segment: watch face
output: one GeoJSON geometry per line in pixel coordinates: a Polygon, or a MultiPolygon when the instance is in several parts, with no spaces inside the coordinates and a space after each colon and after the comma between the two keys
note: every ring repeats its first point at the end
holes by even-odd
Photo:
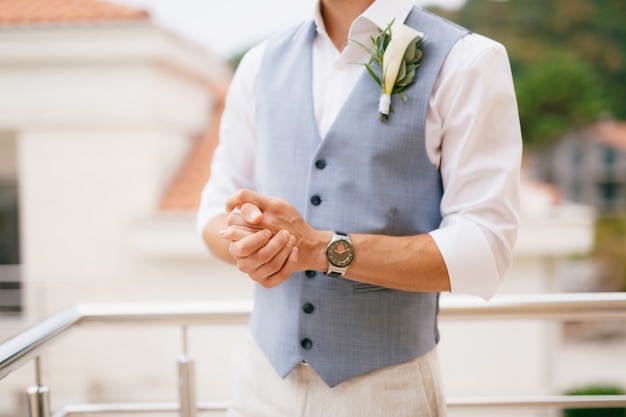
{"type": "Polygon", "coordinates": [[[348,266],[351,262],[353,258],[353,252],[352,247],[349,241],[341,239],[331,243],[327,249],[327,257],[329,261],[334,265],[338,267],[343,267],[348,266]]]}

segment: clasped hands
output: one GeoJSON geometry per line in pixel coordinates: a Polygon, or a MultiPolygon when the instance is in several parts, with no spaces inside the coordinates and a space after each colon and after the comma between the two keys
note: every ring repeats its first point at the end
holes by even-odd
{"type": "Polygon", "coordinates": [[[287,280],[294,272],[310,269],[324,270],[327,265],[324,255],[325,244],[329,241],[332,233],[319,231],[310,226],[302,217],[294,206],[282,198],[269,197],[250,190],[242,189],[230,196],[225,204],[226,212],[230,213],[227,218],[227,228],[218,232],[221,238],[230,241],[229,252],[234,259],[238,269],[266,288],[274,287],[287,280]]]}

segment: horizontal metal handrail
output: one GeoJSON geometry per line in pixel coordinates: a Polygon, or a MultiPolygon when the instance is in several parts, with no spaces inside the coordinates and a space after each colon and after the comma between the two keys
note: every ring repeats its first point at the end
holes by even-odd
{"type": "Polygon", "coordinates": [[[553,293],[526,295],[498,295],[488,302],[478,300],[474,297],[458,296],[443,296],[441,302],[441,309],[439,317],[446,320],[526,320],[530,319],[577,320],[588,320],[621,319],[626,318],[626,292],[607,292],[603,293],[553,293]]]}
{"type": "Polygon", "coordinates": [[[125,303],[84,303],[68,307],[46,318],[15,336],[0,344],[0,379],[2,379],[28,361],[38,356],[53,342],[57,340],[71,329],[79,325],[109,323],[177,325],[193,324],[212,325],[225,325],[246,324],[252,309],[252,302],[247,300],[235,300],[231,301],[183,302],[147,302],[125,303]]]}
{"type": "MultiPolygon", "coordinates": [[[[576,408],[605,408],[626,407],[626,395],[582,395],[578,396],[572,395],[559,395],[555,396],[526,396],[512,397],[508,396],[498,397],[447,397],[447,407],[456,409],[460,408],[501,409],[513,408],[517,409],[576,408]]],[[[63,407],[55,413],[52,417],[64,417],[73,415],[121,413],[142,413],[175,412],[179,410],[179,404],[175,402],[167,403],[116,403],[69,405],[63,407]]],[[[206,402],[198,401],[197,406],[197,411],[223,411],[227,409],[228,402],[220,401],[206,402]]]]}
{"type": "Polygon", "coordinates": [[[39,355],[46,347],[63,335],[81,320],[82,316],[76,307],[69,307],[54,314],[4,342],[0,346],[0,379],[6,377],[11,371],[15,370],[28,361],[39,355]]]}
{"type": "MultiPolygon", "coordinates": [[[[232,300],[228,301],[108,303],[87,303],[74,305],[50,316],[17,335],[0,344],[0,380],[4,377],[38,355],[53,342],[78,325],[111,323],[126,324],[190,325],[241,325],[246,323],[252,310],[253,305],[251,300],[232,300]]],[[[564,293],[560,294],[514,295],[498,295],[488,302],[472,297],[443,295],[441,299],[440,319],[445,320],[500,320],[552,319],[559,320],[589,320],[619,318],[626,318],[626,293],[564,293]]]]}
{"type": "MultiPolygon", "coordinates": [[[[169,412],[176,412],[180,410],[180,404],[177,402],[166,402],[162,403],[119,403],[91,404],[69,405],[64,406],[52,415],[52,417],[61,417],[70,416],[74,414],[95,414],[126,413],[146,413],[169,412]]],[[[200,401],[196,403],[197,411],[225,411],[229,402],[223,401],[214,401],[208,402],[204,401],[200,401]]]]}
{"type": "Polygon", "coordinates": [[[626,395],[555,395],[553,396],[525,396],[513,397],[509,396],[495,397],[449,397],[447,400],[448,407],[457,408],[478,408],[482,409],[491,408],[537,409],[555,408],[559,409],[568,408],[607,408],[626,407],[626,395]]]}

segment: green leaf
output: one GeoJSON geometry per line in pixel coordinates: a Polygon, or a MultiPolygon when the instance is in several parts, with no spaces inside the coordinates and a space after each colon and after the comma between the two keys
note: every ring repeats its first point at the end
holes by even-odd
{"type": "Polygon", "coordinates": [[[380,36],[375,38],[374,43],[376,50],[379,51],[381,49],[383,41],[383,40],[380,36]]]}
{"type": "Polygon", "coordinates": [[[398,81],[404,78],[406,74],[406,63],[404,59],[403,59],[400,64],[396,78],[396,83],[398,83],[398,81]]]}
{"type": "Polygon", "coordinates": [[[416,63],[420,61],[423,55],[423,51],[417,47],[415,55],[413,62],[414,63],[416,63]]]}
{"type": "Polygon", "coordinates": [[[397,82],[396,81],[396,86],[401,87],[406,87],[410,85],[415,79],[415,75],[416,73],[414,68],[412,71],[406,74],[406,76],[401,79],[397,82]]]}
{"type": "Polygon", "coordinates": [[[382,83],[380,79],[373,70],[370,65],[366,64],[364,64],[367,70],[370,75],[378,85],[382,87],[382,83]]]}
{"type": "Polygon", "coordinates": [[[404,59],[408,62],[412,62],[414,58],[416,53],[416,49],[415,45],[416,45],[417,38],[416,38],[410,42],[405,51],[404,55],[404,59]]]}
{"type": "Polygon", "coordinates": [[[377,52],[374,49],[370,48],[359,42],[355,40],[351,40],[352,43],[360,47],[366,51],[371,55],[373,55],[377,52]]]}

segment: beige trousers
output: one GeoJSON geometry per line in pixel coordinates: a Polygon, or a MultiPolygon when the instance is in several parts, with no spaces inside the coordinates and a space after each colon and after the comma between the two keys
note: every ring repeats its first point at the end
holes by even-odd
{"type": "Polygon", "coordinates": [[[438,358],[436,349],[421,357],[409,362],[384,368],[349,380],[330,389],[308,365],[303,364],[294,369],[284,380],[279,377],[250,335],[245,341],[236,355],[235,376],[231,405],[228,412],[228,417],[442,417],[446,417],[446,408],[441,379],[438,358]]]}

